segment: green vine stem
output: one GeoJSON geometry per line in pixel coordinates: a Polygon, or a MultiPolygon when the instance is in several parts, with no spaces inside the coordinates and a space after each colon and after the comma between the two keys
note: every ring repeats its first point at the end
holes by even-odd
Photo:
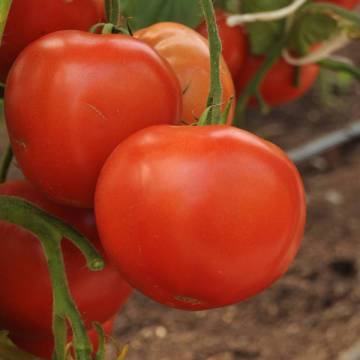
{"type": "Polygon", "coordinates": [[[120,26],[121,24],[121,0],[105,0],[105,5],[106,15],[109,22],[116,26],[120,26]]]}
{"type": "Polygon", "coordinates": [[[222,50],[222,46],[216,21],[214,8],[212,0],[200,0],[207,25],[209,41],[210,55],[211,78],[210,85],[210,89],[207,103],[207,107],[211,107],[209,113],[203,120],[199,122],[199,125],[214,124],[218,124],[221,120],[222,87],[220,76],[220,62],[222,50]]]}
{"type": "Polygon", "coordinates": [[[28,202],[16,197],[8,196],[0,196],[0,219],[20,226],[31,232],[38,238],[42,245],[47,260],[53,291],[53,331],[55,342],[55,351],[52,359],[61,360],[65,360],[65,351],[68,332],[68,321],[71,326],[73,331],[73,344],[77,358],[77,360],[88,360],[92,359],[92,346],[87,335],[83,321],[73,300],[70,293],[65,272],[64,262],[61,250],[61,241],[65,237],[81,250],[87,261],[87,265],[91,271],[101,271],[104,267],[104,261],[92,245],[87,240],[87,239],[75,230],[65,224],[61,221],[28,202]]]}
{"type": "Polygon", "coordinates": [[[329,58],[323,60],[318,63],[322,68],[325,68],[334,71],[340,71],[345,72],[349,74],[353,77],[360,81],[360,68],[350,63],[333,59],[329,58]]]}
{"type": "Polygon", "coordinates": [[[236,110],[235,121],[234,125],[239,127],[244,125],[245,118],[245,114],[247,107],[249,101],[252,96],[256,96],[260,102],[260,106],[268,108],[265,102],[261,97],[259,90],[260,85],[267,73],[270,69],[278,60],[282,54],[282,50],[286,43],[286,39],[283,39],[272,49],[252,79],[247,85],[240,96],[237,103],[236,110]]]}
{"type": "Polygon", "coordinates": [[[4,152],[3,157],[1,161],[0,168],[0,183],[4,183],[6,181],[8,172],[10,167],[13,156],[13,154],[12,149],[10,144],[8,144],[4,152]]]}
{"type": "Polygon", "coordinates": [[[12,2],[12,0],[1,0],[0,3],[0,46],[1,44],[1,43],[7,19],[10,9],[12,2]]]}

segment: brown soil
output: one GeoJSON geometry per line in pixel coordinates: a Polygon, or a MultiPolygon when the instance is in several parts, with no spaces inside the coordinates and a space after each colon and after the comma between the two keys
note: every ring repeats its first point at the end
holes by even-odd
{"type": "MultiPolygon", "coordinates": [[[[155,303],[139,294],[135,294],[119,315],[115,335],[120,344],[129,344],[128,360],[233,360],[237,359],[274,360],[297,360],[360,359],[360,357],[341,357],[342,353],[360,341],[360,288],[359,284],[360,246],[360,161],[360,146],[355,145],[350,150],[333,152],[329,156],[316,159],[311,166],[302,169],[308,197],[308,221],[303,244],[294,264],[286,275],[268,290],[250,300],[234,306],[216,310],[193,313],[179,311],[167,308],[155,303]]],[[[325,107],[320,101],[318,88],[300,101],[287,105],[265,117],[252,112],[249,117],[249,125],[253,131],[272,140],[286,149],[290,149],[331,130],[339,128],[352,121],[360,114],[360,86],[354,85],[347,94],[340,94],[331,100],[332,106],[325,107]]],[[[354,54],[359,47],[348,50],[354,54]]]]}

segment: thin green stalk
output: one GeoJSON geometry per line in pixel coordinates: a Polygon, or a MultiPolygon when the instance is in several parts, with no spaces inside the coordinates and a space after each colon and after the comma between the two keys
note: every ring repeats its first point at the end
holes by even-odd
{"type": "Polygon", "coordinates": [[[350,63],[345,62],[328,58],[330,59],[325,59],[321,61],[318,63],[321,67],[334,71],[340,71],[345,72],[349,74],[355,78],[360,81],[360,68],[350,63]]]}
{"type": "Polygon", "coordinates": [[[87,239],[75,230],[69,227],[56,218],[50,215],[28,202],[16,197],[0,196],[0,219],[15,224],[24,228],[31,232],[40,240],[46,257],[53,290],[53,331],[55,342],[55,352],[53,356],[54,360],[65,360],[65,348],[68,331],[67,326],[67,322],[71,325],[74,339],[73,344],[77,358],[77,360],[92,360],[92,347],[90,342],[82,319],[70,293],[65,272],[64,262],[61,250],[61,240],[65,237],[71,241],[82,250],[87,262],[89,268],[94,271],[101,270],[104,266],[104,261],[93,246],[87,240],[87,239]]]}
{"type": "Polygon", "coordinates": [[[10,168],[13,156],[13,154],[12,149],[10,144],[8,144],[5,149],[4,152],[1,162],[0,167],[0,183],[4,183],[6,181],[9,169],[10,168]]]}
{"type": "Polygon", "coordinates": [[[0,3],[0,46],[2,40],[8,15],[9,13],[12,2],[12,0],[1,0],[0,3]]]}
{"type": "Polygon", "coordinates": [[[210,60],[211,74],[210,89],[207,104],[210,108],[209,119],[210,124],[216,124],[221,122],[221,114],[222,92],[222,86],[220,76],[220,62],[222,50],[222,46],[217,26],[214,8],[212,0],[200,0],[207,25],[210,51],[210,60]]]}
{"type": "Polygon", "coordinates": [[[263,80],[267,73],[271,68],[278,60],[281,56],[282,50],[286,42],[285,40],[281,41],[274,47],[260,67],[255,75],[252,79],[247,85],[240,96],[237,103],[235,119],[235,125],[238,126],[242,125],[244,121],[247,105],[251,97],[257,94],[260,95],[258,90],[261,85],[262,80],[263,80]]]}
{"type": "Polygon", "coordinates": [[[105,5],[106,15],[109,22],[116,26],[120,26],[121,22],[121,0],[105,0],[105,5]]]}

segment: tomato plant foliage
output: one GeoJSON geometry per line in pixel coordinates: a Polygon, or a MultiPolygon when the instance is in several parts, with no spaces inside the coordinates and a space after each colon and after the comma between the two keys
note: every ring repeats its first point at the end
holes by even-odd
{"type": "Polygon", "coordinates": [[[123,0],[121,3],[121,9],[122,15],[131,19],[130,22],[131,26],[135,29],[146,27],[157,22],[166,21],[172,21],[181,23],[193,27],[199,23],[201,12],[199,5],[199,1],[193,0],[151,0],[151,6],[149,6],[149,0],[123,0]]]}

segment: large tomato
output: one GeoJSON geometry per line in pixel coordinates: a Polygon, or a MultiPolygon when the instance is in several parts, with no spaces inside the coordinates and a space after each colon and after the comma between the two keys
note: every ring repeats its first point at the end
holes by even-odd
{"type": "MultiPolygon", "coordinates": [[[[222,43],[222,53],[231,73],[234,80],[238,78],[239,75],[245,60],[247,56],[247,45],[246,36],[242,26],[231,27],[227,25],[226,20],[227,17],[225,13],[220,10],[216,10],[216,16],[219,33],[222,43]]],[[[207,26],[205,22],[202,22],[197,29],[199,33],[208,38],[207,26]]]]}
{"type": "Polygon", "coordinates": [[[95,201],[96,216],[100,237],[105,249],[130,284],[147,295],[164,304],[182,309],[197,310],[217,307],[239,302],[266,288],[285,272],[297,252],[303,232],[305,219],[305,205],[303,185],[295,167],[279,148],[247,132],[228,126],[185,127],[157,126],[140,131],[121,143],[106,162],[99,179],[95,201]]]}
{"type": "Polygon", "coordinates": [[[13,0],[5,30],[3,41],[0,48],[0,81],[5,82],[7,74],[13,62],[20,52],[31,42],[44,35],[54,31],[70,29],[87,30],[101,19],[101,15],[98,0],[74,0],[70,1],[58,0],[13,0]]]}
{"type": "MultiPolygon", "coordinates": [[[[47,339],[51,333],[52,313],[52,290],[45,257],[39,240],[34,235],[15,225],[0,221],[0,329],[8,330],[10,335],[19,338],[25,338],[29,341],[47,339]]],[[[87,269],[84,257],[68,240],[63,240],[63,247],[64,259],[71,292],[82,315],[87,328],[92,327],[92,321],[105,322],[116,313],[132,292],[113,265],[107,265],[103,271],[93,272],[87,269]]],[[[96,224],[93,214],[90,210],[75,209],[53,204],[25,181],[14,181],[0,185],[0,194],[15,196],[25,199],[37,205],[74,226],[85,235],[102,251],[97,236],[96,224]]]]}
{"type": "Polygon", "coordinates": [[[360,2],[359,0],[314,0],[317,2],[326,3],[332,3],[339,6],[349,9],[352,9],[356,7],[360,2]]]}
{"type": "MultiPolygon", "coordinates": [[[[312,64],[301,67],[299,77],[299,84],[295,84],[297,68],[289,64],[281,58],[270,69],[260,85],[260,93],[269,106],[276,106],[297,99],[307,92],[315,82],[319,73],[319,66],[316,64],[312,64]]],[[[237,91],[240,95],[242,92],[255,75],[264,60],[264,57],[249,56],[246,61],[237,83],[237,91]]],[[[254,97],[249,104],[256,105],[257,103],[254,97]]]]}
{"type": "MultiPolygon", "coordinates": [[[[50,360],[52,354],[54,350],[54,342],[52,338],[46,339],[42,339],[37,341],[25,339],[20,339],[13,335],[12,341],[20,348],[27,352],[40,357],[44,359],[50,360]]],[[[98,343],[99,341],[97,332],[92,329],[88,331],[88,335],[91,341],[95,353],[98,348],[98,343]]],[[[102,325],[105,333],[108,336],[110,336],[114,326],[115,319],[113,318],[106,322],[102,325]]],[[[71,336],[68,340],[71,341],[71,336]]]]}
{"type": "MultiPolygon", "coordinates": [[[[166,22],[164,23],[158,23],[147,28],[137,31],[134,35],[137,39],[141,40],[153,47],[161,56],[167,60],[177,76],[181,85],[183,92],[183,110],[181,120],[186,123],[192,123],[196,122],[206,108],[207,99],[209,91],[210,81],[210,64],[209,49],[207,40],[195,31],[181,24],[166,22]]],[[[234,97],[234,87],[230,73],[223,59],[221,61],[221,78],[223,89],[223,109],[230,99],[234,97]]],[[[230,124],[233,118],[235,103],[234,102],[228,121],[230,124]]]]}
{"type": "Polygon", "coordinates": [[[181,104],[181,93],[178,81],[167,63],[148,45],[129,36],[121,35],[100,35],[70,30],[50,34],[34,42],[26,48],[18,58],[9,75],[5,95],[5,108],[7,124],[12,146],[17,160],[26,177],[30,180],[50,198],[60,203],[82,207],[93,207],[93,195],[98,175],[103,164],[110,153],[120,142],[134,132],[150,125],[176,123],[180,120],[181,104]]]}

